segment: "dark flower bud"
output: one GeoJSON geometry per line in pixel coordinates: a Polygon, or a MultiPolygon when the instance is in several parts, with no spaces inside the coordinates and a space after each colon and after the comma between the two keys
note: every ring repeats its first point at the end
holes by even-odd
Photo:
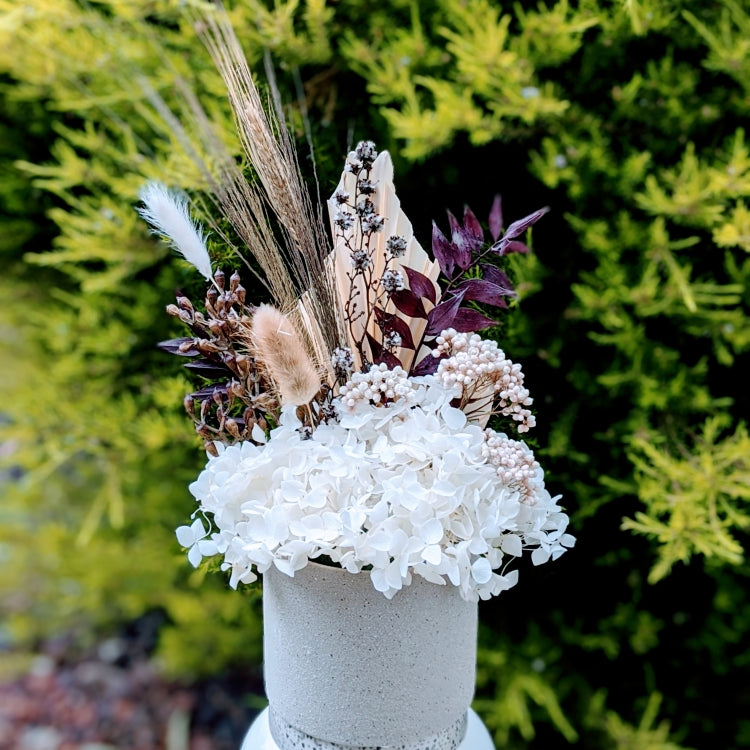
{"type": "Polygon", "coordinates": [[[356,156],[362,163],[364,168],[369,168],[377,157],[377,152],[374,143],[371,141],[362,141],[356,145],[355,152],[356,156]]]}
{"type": "Polygon", "coordinates": [[[401,257],[405,254],[407,247],[407,240],[403,237],[398,235],[394,235],[389,237],[386,243],[386,250],[395,258],[401,257]]]}
{"type": "Polygon", "coordinates": [[[357,203],[356,210],[360,217],[366,217],[375,214],[375,206],[373,202],[368,198],[364,198],[357,203]]]}
{"type": "Polygon", "coordinates": [[[357,185],[359,192],[366,195],[370,195],[376,192],[376,187],[374,183],[369,180],[364,179],[360,179],[357,185]]]}

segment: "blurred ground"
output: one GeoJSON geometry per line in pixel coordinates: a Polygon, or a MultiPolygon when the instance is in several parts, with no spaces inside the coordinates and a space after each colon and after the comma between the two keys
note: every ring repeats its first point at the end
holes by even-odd
{"type": "MultiPolygon", "coordinates": [[[[90,652],[70,659],[65,641],[46,644],[21,673],[12,678],[0,680],[0,750],[237,750],[258,709],[249,707],[252,700],[247,695],[263,691],[258,676],[252,676],[247,680],[224,678],[187,686],[163,679],[149,658],[149,639],[137,628],[123,636],[105,641],[90,652]]],[[[0,660],[11,655],[0,653],[0,660]]]]}

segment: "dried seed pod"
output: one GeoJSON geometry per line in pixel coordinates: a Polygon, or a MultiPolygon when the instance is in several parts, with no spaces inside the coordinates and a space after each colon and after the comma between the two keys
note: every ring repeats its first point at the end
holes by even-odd
{"type": "Polygon", "coordinates": [[[235,290],[235,293],[239,304],[244,306],[246,295],[246,289],[242,285],[238,285],[235,290]]]}
{"type": "Polygon", "coordinates": [[[234,438],[239,439],[240,437],[240,432],[236,420],[230,417],[225,420],[223,425],[227,432],[229,432],[234,438]]]}
{"type": "Polygon", "coordinates": [[[189,416],[195,418],[195,412],[194,410],[195,402],[193,397],[189,395],[186,395],[183,402],[184,407],[189,416]]]}
{"type": "Polygon", "coordinates": [[[213,392],[212,397],[213,400],[220,408],[223,402],[223,398],[221,392],[217,389],[215,388],[213,392]]]}
{"type": "Polygon", "coordinates": [[[250,435],[252,428],[256,422],[254,410],[250,407],[247,407],[243,414],[243,420],[246,426],[246,430],[250,435]]]}
{"type": "Polygon", "coordinates": [[[234,271],[230,278],[230,291],[235,292],[240,283],[241,278],[238,272],[234,271]]]}
{"type": "Polygon", "coordinates": [[[205,354],[210,353],[215,353],[219,351],[219,348],[214,342],[203,339],[200,339],[195,341],[194,345],[200,352],[205,354]]]}
{"type": "Polygon", "coordinates": [[[235,367],[238,373],[243,380],[246,378],[250,370],[250,364],[246,355],[240,354],[236,354],[234,360],[235,367]]]}
{"type": "Polygon", "coordinates": [[[225,276],[224,272],[219,268],[214,274],[214,279],[217,286],[219,290],[223,291],[225,282],[225,276]]]}
{"type": "Polygon", "coordinates": [[[206,418],[208,415],[211,403],[207,400],[201,401],[200,414],[201,423],[205,423],[206,418]]]}
{"type": "Polygon", "coordinates": [[[213,441],[214,440],[208,440],[204,442],[204,448],[208,454],[214,457],[218,457],[218,451],[213,441]]]}
{"type": "Polygon", "coordinates": [[[184,296],[178,296],[176,299],[178,307],[181,309],[190,311],[192,314],[194,311],[194,307],[190,299],[184,296]]]}
{"type": "Polygon", "coordinates": [[[227,304],[227,300],[226,295],[223,293],[218,296],[214,306],[216,313],[219,317],[223,317],[226,309],[227,304]]]}
{"type": "Polygon", "coordinates": [[[179,317],[181,313],[180,309],[178,308],[176,304],[168,304],[166,307],[166,311],[168,315],[172,316],[179,317]]]}
{"type": "Polygon", "coordinates": [[[187,352],[191,350],[200,346],[201,340],[189,339],[182,342],[178,347],[178,352],[183,353],[187,352]]]}

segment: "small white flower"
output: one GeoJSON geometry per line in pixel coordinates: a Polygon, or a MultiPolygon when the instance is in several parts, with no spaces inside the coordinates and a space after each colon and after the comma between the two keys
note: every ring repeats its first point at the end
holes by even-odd
{"type": "Polygon", "coordinates": [[[208,533],[199,517],[189,526],[181,526],[176,529],[176,535],[178,541],[182,547],[188,548],[188,561],[196,568],[199,566],[203,557],[216,554],[218,551],[216,543],[212,540],[205,539],[208,533]]]}

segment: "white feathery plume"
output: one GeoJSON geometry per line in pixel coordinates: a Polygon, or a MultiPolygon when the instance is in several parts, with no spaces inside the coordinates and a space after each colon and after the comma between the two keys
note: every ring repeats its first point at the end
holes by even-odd
{"type": "Polygon", "coordinates": [[[188,202],[184,196],[169,190],[164,184],[154,181],[146,184],[138,194],[145,206],[137,209],[139,214],[151,225],[153,232],[168,238],[173,247],[211,283],[213,279],[213,272],[202,229],[189,215],[188,202]]]}

